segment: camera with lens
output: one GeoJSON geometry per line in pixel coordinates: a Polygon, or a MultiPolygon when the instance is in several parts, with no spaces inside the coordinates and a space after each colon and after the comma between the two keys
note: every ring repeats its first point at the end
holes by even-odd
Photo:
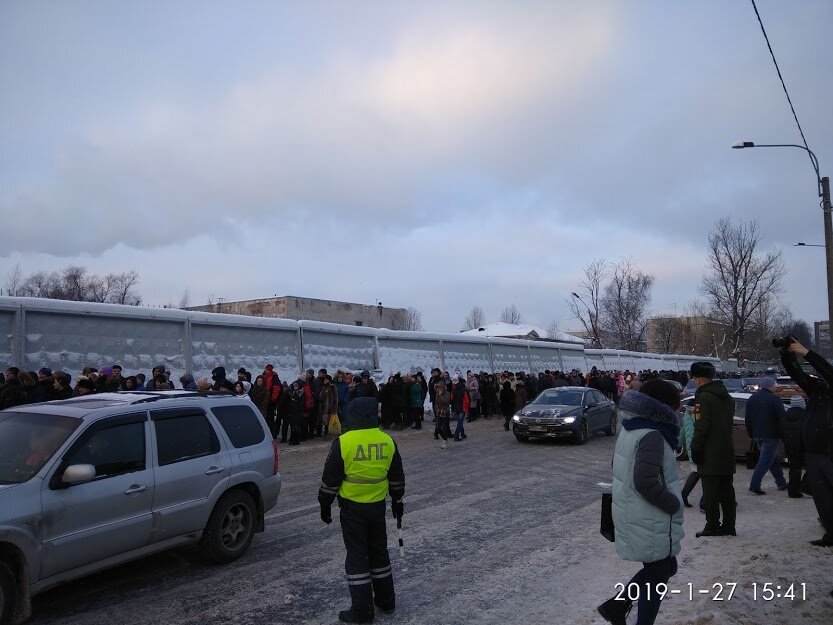
{"type": "Polygon", "coordinates": [[[796,342],[798,340],[796,338],[790,335],[786,335],[788,336],[777,338],[772,338],[772,346],[782,351],[787,351],[792,343],[796,342]]]}

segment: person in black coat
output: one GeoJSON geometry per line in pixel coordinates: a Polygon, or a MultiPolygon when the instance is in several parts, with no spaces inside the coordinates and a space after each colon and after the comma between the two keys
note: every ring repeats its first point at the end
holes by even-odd
{"type": "Polygon", "coordinates": [[[801,439],[801,435],[805,412],[805,399],[800,395],[794,395],[791,399],[790,407],[782,417],[780,429],[786,455],[789,460],[788,496],[792,498],[799,498],[803,496],[801,490],[801,478],[804,461],[804,456],[801,439]]]}
{"type": "Polygon", "coordinates": [[[758,495],[766,494],[761,488],[762,479],[769,470],[775,480],[778,490],[787,490],[787,484],[783,474],[777,454],[780,438],[780,426],[781,420],[785,413],[783,401],[773,392],[777,385],[774,377],[767,376],[760,379],[759,388],[747,401],[745,418],[746,428],[751,440],[755,441],[760,451],[759,458],[750,480],[749,491],[758,495]]]}
{"type": "Polygon", "coordinates": [[[509,423],[515,411],[515,393],[511,387],[511,383],[508,380],[503,383],[503,387],[500,392],[500,402],[501,412],[505,418],[504,429],[509,432],[509,423]]]}
{"type": "Polygon", "coordinates": [[[782,351],[781,361],[786,371],[808,396],[802,434],[809,486],[825,533],[821,539],[810,541],[814,546],[833,546],[833,405],[831,405],[831,388],[833,388],[833,366],[822,356],[804,347],[797,340],[793,340],[788,348],[782,351]],[[820,377],[808,375],[798,364],[797,355],[803,356],[820,377]]]}

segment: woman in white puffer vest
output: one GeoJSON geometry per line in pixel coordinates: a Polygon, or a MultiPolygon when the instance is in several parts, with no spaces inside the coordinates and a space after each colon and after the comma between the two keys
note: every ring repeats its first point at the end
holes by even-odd
{"type": "Polygon", "coordinates": [[[677,571],[676,555],[680,552],[680,542],[683,536],[683,505],[678,477],[676,453],[680,429],[678,414],[680,398],[677,388],[663,380],[655,379],[643,383],[639,390],[626,391],[621,398],[619,409],[621,429],[615,448],[613,464],[613,513],[616,551],[622,559],[641,562],[643,567],[630,581],[623,592],[598,607],[599,614],[612,623],[623,623],[637,596],[637,625],[651,625],[656,618],[661,600],[656,590],[656,584],[665,584],[677,571]]]}

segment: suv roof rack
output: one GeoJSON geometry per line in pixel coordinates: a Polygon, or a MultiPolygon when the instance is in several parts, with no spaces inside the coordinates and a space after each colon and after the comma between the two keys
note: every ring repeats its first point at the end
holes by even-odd
{"type": "Polygon", "coordinates": [[[130,404],[137,404],[151,402],[166,399],[197,397],[207,398],[214,397],[237,397],[238,395],[227,390],[221,391],[177,391],[172,389],[168,391],[127,391],[119,393],[132,395],[143,396],[130,404]]]}

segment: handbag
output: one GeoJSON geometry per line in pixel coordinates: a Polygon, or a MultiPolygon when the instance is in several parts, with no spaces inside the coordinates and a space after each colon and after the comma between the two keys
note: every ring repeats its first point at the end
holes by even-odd
{"type": "Polygon", "coordinates": [[[746,460],[746,468],[750,470],[754,470],[757,465],[760,455],[760,451],[757,446],[754,440],[750,440],[750,449],[746,452],[745,456],[746,460]]]}
{"type": "Polygon", "coordinates": [[[601,511],[600,532],[609,542],[615,542],[615,531],[612,513],[612,493],[602,493],[601,511]]]}
{"type": "Polygon", "coordinates": [[[327,429],[327,433],[336,437],[340,436],[341,432],[341,424],[337,412],[332,412],[329,418],[327,429]]]}

